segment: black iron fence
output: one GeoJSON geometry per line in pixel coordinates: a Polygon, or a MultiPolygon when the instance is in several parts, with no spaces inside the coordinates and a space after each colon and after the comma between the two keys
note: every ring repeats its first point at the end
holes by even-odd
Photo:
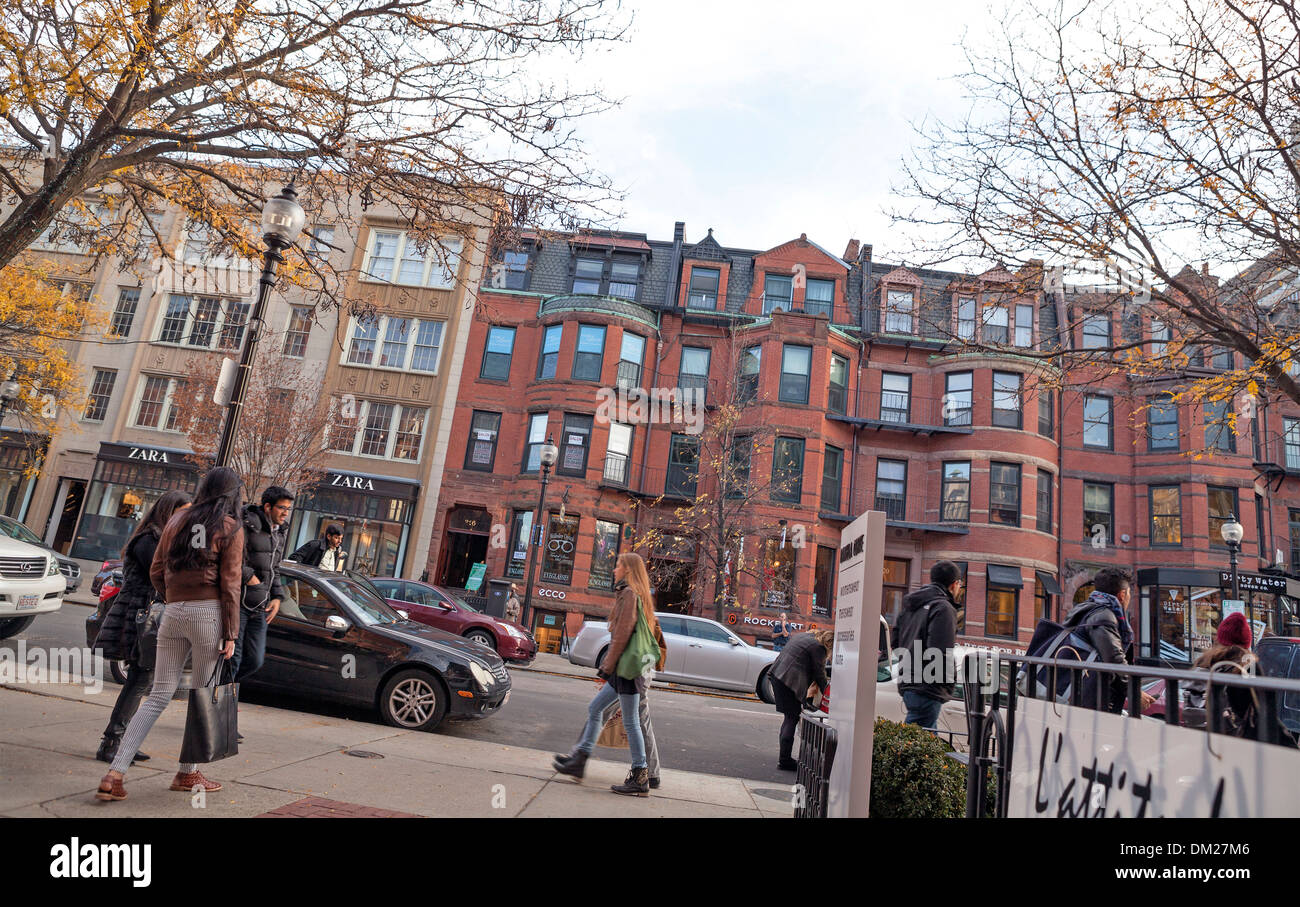
{"type": "MultiPolygon", "coordinates": [[[[1300,680],[1256,676],[1232,670],[1194,670],[1159,667],[1071,662],[1012,653],[998,653],[999,677],[996,694],[991,692],[992,683],[967,682],[964,686],[970,746],[967,780],[967,817],[1005,816],[1016,729],[1017,705],[1022,698],[1054,700],[1064,705],[1123,713],[1133,720],[1143,720],[1143,689],[1154,681],[1163,681],[1163,708],[1159,718],[1168,724],[1250,739],[1266,745],[1295,746],[1294,728],[1289,729],[1283,719],[1295,712],[1288,704],[1300,700],[1300,680]],[[1196,721],[1183,706],[1183,691],[1194,690],[1204,720],[1196,721]]],[[[966,656],[965,678],[987,677],[990,653],[971,653],[966,656]]]]}
{"type": "Polygon", "coordinates": [[[795,818],[825,818],[827,814],[830,778],[837,745],[837,735],[835,729],[826,721],[803,714],[800,720],[799,730],[800,744],[796,782],[795,818]]]}

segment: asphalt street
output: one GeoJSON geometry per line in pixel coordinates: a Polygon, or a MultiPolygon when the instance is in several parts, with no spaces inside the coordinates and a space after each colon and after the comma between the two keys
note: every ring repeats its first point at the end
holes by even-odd
{"type": "MultiPolygon", "coordinates": [[[[651,694],[651,712],[663,763],[666,768],[767,781],[786,786],[793,784],[793,774],[776,770],[777,732],[781,719],[772,707],[758,702],[711,695],[655,689],[651,694]]],[[[568,752],[580,733],[589,699],[597,691],[593,680],[586,680],[512,668],[512,695],[504,710],[484,720],[446,720],[436,733],[500,744],[568,752]]],[[[0,641],[0,647],[12,649],[19,638],[26,639],[28,646],[85,646],[84,622],[91,608],[67,601],[61,611],[39,616],[32,626],[14,638],[0,641]]],[[[254,702],[378,723],[378,714],[288,697],[257,695],[254,702]]],[[[603,758],[617,758],[617,751],[601,750],[603,758]]]]}

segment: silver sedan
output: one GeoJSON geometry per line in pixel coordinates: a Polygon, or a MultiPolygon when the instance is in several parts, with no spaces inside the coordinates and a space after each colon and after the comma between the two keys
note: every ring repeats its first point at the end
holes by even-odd
{"type": "MultiPolygon", "coordinates": [[[[667,650],[664,669],[656,674],[656,680],[694,685],[739,692],[753,692],[768,704],[773,701],[767,680],[768,669],[777,656],[777,652],[749,645],[719,623],[709,619],[678,614],[656,612],[665,640],[667,650]]],[[[575,665],[595,667],[602,662],[607,651],[610,635],[607,622],[586,622],[570,645],[569,660],[575,665]]]]}

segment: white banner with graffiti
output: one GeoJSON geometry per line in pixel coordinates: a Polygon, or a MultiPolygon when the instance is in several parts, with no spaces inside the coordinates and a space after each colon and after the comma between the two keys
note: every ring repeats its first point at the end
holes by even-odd
{"type": "Polygon", "coordinates": [[[1174,726],[1150,719],[1137,719],[1036,700],[1020,699],[1017,703],[1007,815],[1011,817],[1300,817],[1300,750],[1174,726]]]}

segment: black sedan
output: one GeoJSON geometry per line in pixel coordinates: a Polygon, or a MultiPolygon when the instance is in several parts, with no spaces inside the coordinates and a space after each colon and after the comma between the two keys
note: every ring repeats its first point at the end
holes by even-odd
{"type": "Polygon", "coordinates": [[[261,669],[241,682],[248,688],[333,701],[338,703],[377,709],[385,722],[404,729],[434,730],[445,716],[485,718],[505,705],[512,684],[502,658],[474,642],[403,618],[363,579],[286,561],[278,567],[286,593],[276,619],[268,626],[266,660],[261,669]]]}

